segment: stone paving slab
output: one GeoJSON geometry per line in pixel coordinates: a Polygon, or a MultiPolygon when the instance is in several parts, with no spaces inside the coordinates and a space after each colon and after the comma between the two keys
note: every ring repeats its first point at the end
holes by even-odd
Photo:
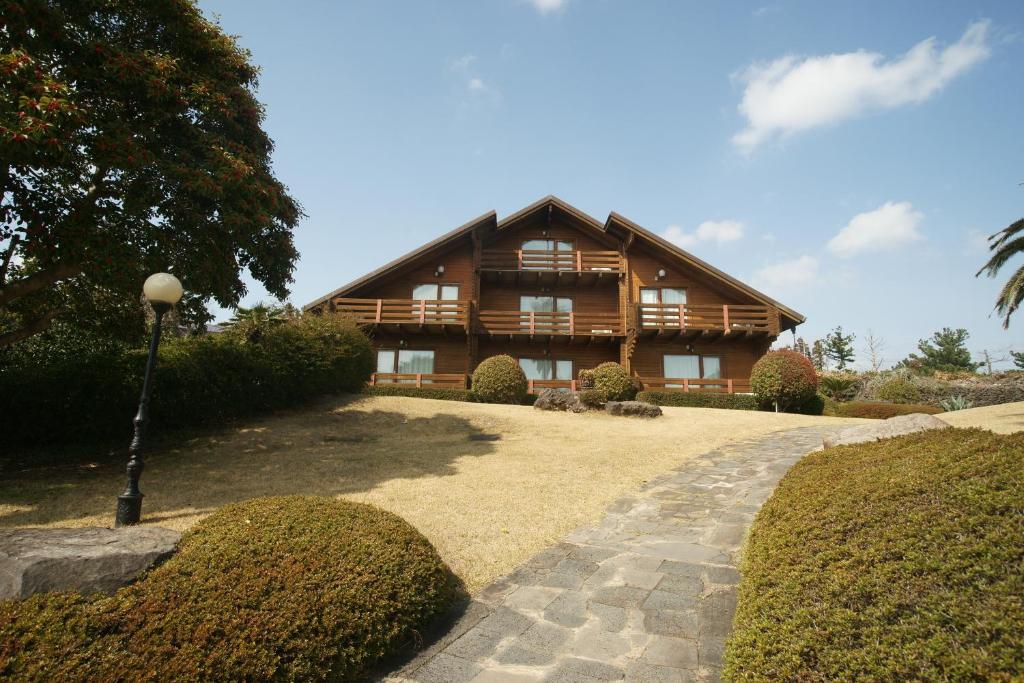
{"type": "Polygon", "coordinates": [[[387,681],[499,683],[529,681],[641,681],[719,681],[724,646],[736,606],[739,550],[753,517],[789,467],[841,427],[814,427],[781,432],[756,440],[737,442],[702,455],[647,483],[641,491],[613,502],[597,525],[579,529],[481,591],[450,632],[387,681]]]}

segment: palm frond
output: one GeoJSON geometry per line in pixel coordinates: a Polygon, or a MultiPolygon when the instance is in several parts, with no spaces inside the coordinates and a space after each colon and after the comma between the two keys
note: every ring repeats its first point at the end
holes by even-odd
{"type": "Polygon", "coordinates": [[[996,306],[996,311],[1004,317],[1003,325],[1004,329],[1008,328],[1011,315],[1016,311],[1024,297],[1024,266],[1021,266],[1011,277],[1003,287],[997,299],[996,306]]]}
{"type": "Polygon", "coordinates": [[[1024,230],[1024,219],[1019,219],[1006,228],[988,237],[990,243],[989,248],[992,250],[998,249],[1005,241],[1024,230]]]}
{"type": "MultiPolygon", "coordinates": [[[[990,248],[994,252],[987,263],[976,273],[976,276],[986,272],[990,277],[994,277],[1002,266],[1011,258],[1015,255],[1024,251],[1024,235],[1008,242],[999,242],[998,248],[994,243],[990,248]]],[[[1020,223],[1024,226],[1024,219],[1020,223]]]]}

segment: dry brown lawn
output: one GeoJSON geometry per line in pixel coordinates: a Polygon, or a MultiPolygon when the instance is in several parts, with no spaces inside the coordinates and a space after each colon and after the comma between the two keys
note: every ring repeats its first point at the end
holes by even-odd
{"type": "MultiPolygon", "coordinates": [[[[646,480],[724,443],[795,427],[857,420],[726,410],[670,408],[657,420],[541,412],[528,407],[474,404],[391,397],[365,397],[353,399],[333,398],[310,407],[258,420],[148,455],[142,481],[144,522],[183,530],[220,505],[257,496],[312,493],[372,503],[401,515],[421,530],[471,589],[475,591],[581,525],[599,518],[604,508],[617,497],[635,490],[646,480]]],[[[115,498],[124,482],[123,467],[105,466],[36,470],[6,478],[0,485],[0,526],[75,526],[111,524],[115,498]]]]}
{"type": "Polygon", "coordinates": [[[1024,402],[1011,403],[975,408],[939,414],[935,416],[955,427],[963,428],[972,427],[977,427],[990,430],[996,433],[1008,434],[1024,430],[1024,402]]]}

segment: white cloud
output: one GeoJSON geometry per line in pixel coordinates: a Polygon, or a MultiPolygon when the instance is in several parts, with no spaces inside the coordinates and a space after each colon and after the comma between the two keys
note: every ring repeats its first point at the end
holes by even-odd
{"type": "Polygon", "coordinates": [[[915,210],[910,202],[888,202],[875,210],[858,214],[828,242],[828,249],[836,255],[846,258],[868,251],[886,251],[895,249],[923,238],[917,229],[924,217],[921,212],[915,210]]]}
{"type": "Polygon", "coordinates": [[[527,0],[542,14],[547,14],[556,12],[562,9],[568,4],[568,0],[527,0]]]}
{"type": "Polygon", "coordinates": [[[476,61],[477,57],[471,54],[467,54],[457,58],[453,59],[449,61],[449,68],[451,71],[465,73],[474,62],[476,61]]]}
{"type": "Polygon", "coordinates": [[[732,138],[734,145],[748,152],[764,142],[800,131],[836,123],[871,110],[887,109],[925,101],[937,93],[953,79],[990,55],[988,35],[989,21],[971,23],[957,43],[939,50],[934,37],[923,40],[902,56],[887,61],[883,54],[863,51],[802,58],[787,56],[770,62],[751,65],[738,78],[746,84],[739,110],[747,120],[747,126],[732,138]]]}
{"type": "Polygon", "coordinates": [[[481,79],[476,77],[472,77],[468,82],[467,86],[470,90],[481,91],[486,89],[485,85],[481,79]]]}
{"type": "Polygon", "coordinates": [[[461,100],[459,108],[466,108],[471,106],[471,101],[477,99],[496,105],[501,99],[501,92],[489,82],[484,80],[479,74],[479,69],[476,68],[477,58],[474,54],[467,54],[448,61],[448,69],[458,80],[461,100]]]}
{"type": "Polygon", "coordinates": [[[744,231],[743,223],[733,220],[724,220],[720,221],[703,221],[693,233],[687,232],[681,227],[677,225],[669,225],[663,234],[666,239],[682,247],[690,247],[703,242],[713,242],[719,244],[738,240],[742,238],[744,231]]]}
{"type": "Polygon", "coordinates": [[[797,258],[768,265],[757,271],[755,279],[767,289],[772,290],[782,290],[791,289],[815,283],[818,279],[819,271],[819,260],[806,254],[797,258]]]}

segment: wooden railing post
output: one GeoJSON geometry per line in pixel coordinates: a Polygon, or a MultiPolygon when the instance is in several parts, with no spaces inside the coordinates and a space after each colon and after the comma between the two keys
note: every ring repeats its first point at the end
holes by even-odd
{"type": "Polygon", "coordinates": [[[535,334],[535,312],[531,310],[529,317],[529,331],[531,336],[535,334]]]}
{"type": "Polygon", "coordinates": [[[517,270],[522,270],[523,268],[523,253],[522,249],[517,250],[518,265],[517,270]]]}
{"type": "Polygon", "coordinates": [[[733,394],[734,392],[733,384],[733,380],[728,378],[727,382],[728,392],[729,394],[733,394]]]}
{"type": "Polygon", "coordinates": [[[684,392],[687,393],[690,391],[689,384],[689,379],[684,378],[683,382],[684,392]]]}
{"type": "Polygon", "coordinates": [[[380,323],[382,319],[382,299],[377,299],[376,304],[376,315],[375,322],[380,323]]]}
{"type": "Polygon", "coordinates": [[[422,386],[422,374],[417,372],[416,377],[416,384],[417,388],[421,388],[422,386]]]}
{"type": "Polygon", "coordinates": [[[571,391],[576,392],[577,390],[577,381],[572,379],[570,385],[571,391]]]}
{"type": "Polygon", "coordinates": [[[724,334],[728,334],[730,332],[729,311],[727,304],[723,304],[723,316],[724,334]]]}
{"type": "Polygon", "coordinates": [[[528,383],[528,392],[533,394],[534,390],[534,380],[529,380],[528,383]]]}
{"type": "Polygon", "coordinates": [[[577,272],[583,272],[582,261],[582,253],[579,249],[576,252],[576,258],[577,272]]]}
{"type": "Polygon", "coordinates": [[[685,310],[685,304],[679,304],[679,324],[680,330],[685,331],[686,327],[685,310]]]}
{"type": "Polygon", "coordinates": [[[377,385],[376,384],[376,373],[372,373],[371,375],[370,382],[371,386],[377,385]]]}
{"type": "Polygon", "coordinates": [[[569,334],[574,336],[574,312],[570,310],[569,315],[569,334]]]}
{"type": "Polygon", "coordinates": [[[421,325],[425,323],[425,318],[426,304],[425,300],[421,299],[420,302],[420,310],[419,321],[421,325]]]}

